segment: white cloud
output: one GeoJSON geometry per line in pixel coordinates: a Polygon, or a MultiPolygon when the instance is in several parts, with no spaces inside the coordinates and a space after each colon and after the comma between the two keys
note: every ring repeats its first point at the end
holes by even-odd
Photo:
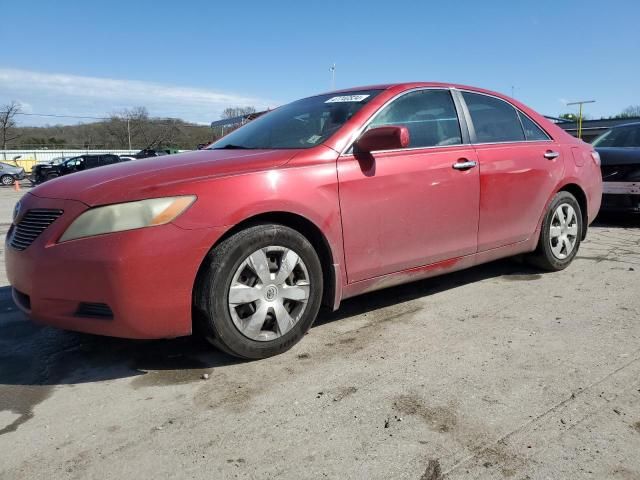
{"type": "MultiPolygon", "coordinates": [[[[206,89],[166,85],[160,83],[48,73],[8,68],[0,68],[0,104],[16,99],[27,104],[31,112],[70,115],[104,116],[115,111],[136,106],[146,106],[152,116],[169,117],[178,117],[188,121],[206,123],[218,119],[224,108],[231,106],[253,106],[259,109],[277,106],[277,102],[252,97],[206,89]]],[[[64,123],[78,123],[75,119],[55,119],[38,117],[23,117],[26,121],[20,122],[25,124],[64,123]]]]}

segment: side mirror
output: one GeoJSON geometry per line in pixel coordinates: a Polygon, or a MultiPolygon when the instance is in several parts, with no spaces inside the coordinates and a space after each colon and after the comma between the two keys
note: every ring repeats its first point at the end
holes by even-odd
{"type": "Polygon", "coordinates": [[[357,152],[368,153],[379,150],[389,150],[405,148],[409,146],[410,142],[410,135],[408,129],[404,126],[384,126],[368,130],[353,144],[357,152]]]}

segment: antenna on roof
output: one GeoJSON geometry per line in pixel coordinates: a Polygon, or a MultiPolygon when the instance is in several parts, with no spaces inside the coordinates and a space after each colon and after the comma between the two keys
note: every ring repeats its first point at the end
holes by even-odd
{"type": "Polygon", "coordinates": [[[333,63],[330,68],[331,76],[331,90],[334,90],[335,88],[335,75],[336,65],[337,64],[333,63]]]}

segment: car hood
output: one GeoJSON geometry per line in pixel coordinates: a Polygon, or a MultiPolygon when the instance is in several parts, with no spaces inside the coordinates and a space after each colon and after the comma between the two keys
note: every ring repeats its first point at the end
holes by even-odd
{"type": "Polygon", "coordinates": [[[640,148],[625,148],[604,147],[596,149],[600,156],[602,165],[630,165],[636,164],[640,165],[640,148]]]}
{"type": "Polygon", "coordinates": [[[297,154],[300,150],[202,150],[193,152],[129,161],[66,175],[46,182],[30,191],[33,195],[46,198],[73,200],[80,201],[90,206],[138,200],[160,194],[163,187],[169,187],[188,182],[197,182],[218,177],[233,175],[274,168],[286,163],[297,154]]]}

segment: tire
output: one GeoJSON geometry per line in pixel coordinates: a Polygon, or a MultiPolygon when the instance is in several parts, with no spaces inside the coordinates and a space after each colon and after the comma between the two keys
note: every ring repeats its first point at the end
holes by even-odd
{"type": "Polygon", "coordinates": [[[4,175],[0,177],[0,184],[2,184],[4,186],[10,186],[14,184],[15,180],[13,176],[11,175],[4,175]]]}
{"type": "Polygon", "coordinates": [[[279,224],[263,224],[248,228],[233,235],[223,241],[208,254],[198,274],[194,291],[194,321],[197,331],[201,331],[214,346],[232,355],[245,359],[260,359],[283,353],[297,343],[310,328],[316,317],[320,307],[323,288],[322,269],[318,255],[309,241],[297,231],[279,224]]]}
{"type": "Polygon", "coordinates": [[[47,181],[50,180],[60,177],[59,176],[57,173],[51,173],[47,175],[46,178],[47,181]]]}
{"type": "Polygon", "coordinates": [[[575,197],[570,192],[562,191],[556,194],[550,203],[544,218],[541,229],[540,237],[537,248],[527,259],[532,265],[547,271],[559,271],[565,269],[574,259],[580,246],[583,229],[583,219],[580,206],[575,197]],[[565,218],[563,223],[560,218],[559,210],[565,218]]]}

